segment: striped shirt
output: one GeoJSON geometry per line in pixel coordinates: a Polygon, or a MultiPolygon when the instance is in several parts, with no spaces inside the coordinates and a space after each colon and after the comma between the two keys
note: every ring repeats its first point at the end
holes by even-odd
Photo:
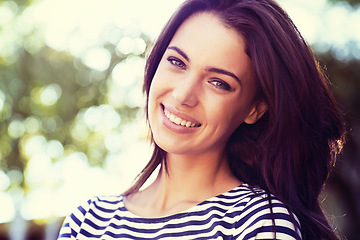
{"type": "Polygon", "coordinates": [[[248,185],[244,184],[227,192],[209,199],[185,211],[170,216],[153,218],[145,218],[137,216],[125,208],[123,196],[95,197],[79,207],[69,216],[65,220],[59,234],[59,239],[113,239],[117,238],[122,239],[201,239],[205,240],[216,239],[274,239],[274,228],[276,233],[276,239],[301,239],[300,224],[294,215],[289,212],[282,202],[272,196],[270,205],[266,192],[258,188],[251,189],[248,185]],[[274,213],[271,213],[271,206],[274,213]],[[273,218],[275,222],[273,226],[273,218]]]}

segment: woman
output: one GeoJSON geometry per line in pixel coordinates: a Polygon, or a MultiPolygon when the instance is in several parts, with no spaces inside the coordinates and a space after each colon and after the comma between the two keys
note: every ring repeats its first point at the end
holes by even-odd
{"type": "Polygon", "coordinates": [[[166,25],[147,59],[144,88],[147,98],[146,111],[154,145],[153,156],[133,186],[121,196],[111,197],[97,197],[90,200],[66,219],[59,238],[84,238],[93,237],[105,239],[113,238],[134,239],[337,239],[319,206],[318,197],[336,156],[341,149],[344,130],[342,119],[327,85],[326,79],[316,63],[310,49],[285,12],[273,0],[188,0],[175,13],[166,25]],[[156,180],[145,189],[140,188],[159,165],[160,167],[156,180]]]}

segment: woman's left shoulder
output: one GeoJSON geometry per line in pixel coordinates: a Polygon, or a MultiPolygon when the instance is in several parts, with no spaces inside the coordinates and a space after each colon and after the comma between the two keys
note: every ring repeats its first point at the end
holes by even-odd
{"type": "Polygon", "coordinates": [[[282,201],[272,194],[269,193],[262,189],[262,188],[254,186],[250,186],[246,184],[244,184],[240,187],[243,189],[243,194],[244,196],[246,192],[246,199],[241,199],[247,203],[244,207],[244,211],[248,211],[252,209],[257,209],[260,211],[269,211],[275,213],[282,213],[296,217],[295,214],[290,211],[282,201]]]}
{"type": "Polygon", "coordinates": [[[255,239],[274,238],[274,232],[276,232],[276,239],[301,239],[300,224],[298,219],[295,214],[288,209],[285,204],[273,195],[258,187],[257,187],[244,184],[236,189],[234,189],[232,194],[238,194],[238,202],[234,205],[232,210],[239,213],[235,215],[237,219],[235,224],[238,226],[234,229],[238,229],[238,239],[253,239],[249,236],[253,236],[255,239]]]}

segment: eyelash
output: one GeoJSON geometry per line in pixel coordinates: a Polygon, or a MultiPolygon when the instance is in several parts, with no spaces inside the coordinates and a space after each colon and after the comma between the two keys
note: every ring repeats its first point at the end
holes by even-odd
{"type": "Polygon", "coordinates": [[[228,91],[232,91],[232,89],[230,85],[224,81],[219,79],[214,79],[209,81],[207,81],[215,87],[222,90],[228,91]]]}
{"type": "MultiPolygon", "coordinates": [[[[216,79],[209,80],[208,83],[212,84],[215,88],[226,91],[232,91],[232,89],[230,85],[224,81],[222,80],[218,79],[214,78],[216,79]]],[[[182,70],[186,70],[186,64],[178,58],[170,56],[172,57],[168,57],[167,60],[170,64],[177,68],[179,68],[182,70]]]]}
{"type": "Polygon", "coordinates": [[[176,67],[181,69],[184,70],[186,69],[186,66],[184,62],[179,59],[175,57],[168,57],[167,59],[170,63],[171,64],[176,67]]]}

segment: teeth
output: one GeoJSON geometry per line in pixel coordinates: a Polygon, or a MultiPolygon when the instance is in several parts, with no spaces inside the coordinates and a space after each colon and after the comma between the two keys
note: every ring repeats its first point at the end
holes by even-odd
{"type": "Polygon", "coordinates": [[[176,124],[179,125],[186,127],[195,127],[196,125],[196,124],[189,121],[187,121],[183,119],[181,119],[181,118],[174,115],[165,109],[164,110],[165,116],[171,121],[176,124]]]}
{"type": "Polygon", "coordinates": [[[174,122],[175,123],[179,125],[181,124],[182,120],[181,118],[177,117],[174,122]]]}

